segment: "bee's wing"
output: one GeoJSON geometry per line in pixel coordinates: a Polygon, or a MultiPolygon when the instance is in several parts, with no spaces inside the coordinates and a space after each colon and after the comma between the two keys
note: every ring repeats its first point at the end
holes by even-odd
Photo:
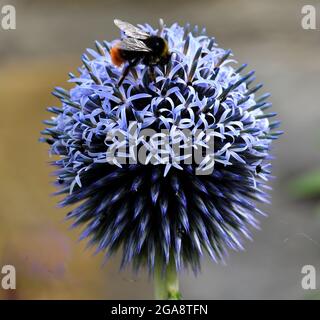
{"type": "Polygon", "coordinates": [[[121,30],[129,37],[143,40],[148,38],[150,35],[146,32],[136,27],[129,23],[116,19],[115,18],[114,22],[117,27],[121,30]]]}
{"type": "Polygon", "coordinates": [[[124,38],[120,43],[120,48],[124,50],[133,51],[151,52],[152,50],[148,47],[146,45],[143,41],[133,38],[124,38]]]}

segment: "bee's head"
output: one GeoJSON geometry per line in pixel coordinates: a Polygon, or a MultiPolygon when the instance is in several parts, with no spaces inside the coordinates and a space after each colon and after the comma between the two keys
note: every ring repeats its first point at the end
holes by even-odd
{"type": "Polygon", "coordinates": [[[168,44],[166,40],[161,37],[156,36],[152,36],[145,40],[147,46],[151,49],[152,49],[153,54],[161,58],[161,62],[162,61],[166,60],[169,61],[171,55],[169,52],[168,44]]]}

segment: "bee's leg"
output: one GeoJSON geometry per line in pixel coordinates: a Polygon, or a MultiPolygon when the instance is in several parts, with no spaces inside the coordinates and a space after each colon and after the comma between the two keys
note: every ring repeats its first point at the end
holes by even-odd
{"type": "Polygon", "coordinates": [[[120,87],[122,83],[128,74],[131,68],[137,65],[140,59],[135,59],[131,61],[130,61],[126,67],[124,69],[121,77],[118,83],[119,88],[120,87]]]}
{"type": "Polygon", "coordinates": [[[119,88],[120,87],[122,83],[128,74],[130,70],[131,67],[130,62],[125,68],[123,71],[122,75],[118,83],[119,88]]]}
{"type": "Polygon", "coordinates": [[[150,65],[149,68],[149,75],[151,82],[155,82],[156,79],[155,74],[154,66],[152,65],[150,65]]]}

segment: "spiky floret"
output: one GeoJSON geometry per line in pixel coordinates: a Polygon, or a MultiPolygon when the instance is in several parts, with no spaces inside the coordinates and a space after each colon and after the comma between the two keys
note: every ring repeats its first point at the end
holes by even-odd
{"type": "MultiPolygon", "coordinates": [[[[145,66],[139,64],[125,80],[122,86],[117,85],[122,70],[111,63],[110,52],[111,42],[96,43],[96,51],[88,49],[88,55],[82,55],[83,66],[79,68],[79,77],[70,73],[70,79],[75,85],[70,91],[57,87],[53,93],[61,100],[63,106],[47,108],[55,115],[45,123],[50,126],[42,132],[44,141],[51,145],[51,153],[61,157],[53,163],[58,167],[56,184],[60,189],[56,194],[66,194],[61,206],[79,204],[66,217],[73,220],[73,226],[86,225],[80,239],[89,238],[89,245],[95,245],[98,251],[104,251],[107,257],[121,248],[123,253],[122,266],[132,263],[135,269],[146,263],[152,273],[156,259],[165,266],[173,257],[178,270],[189,265],[196,272],[200,266],[200,258],[206,251],[214,261],[222,260],[228,249],[241,250],[243,238],[250,238],[250,227],[258,227],[257,216],[263,213],[256,207],[256,202],[268,202],[267,187],[265,183],[270,178],[270,160],[269,151],[271,143],[281,132],[275,130],[280,123],[268,121],[276,114],[266,112],[271,105],[267,102],[268,94],[255,97],[261,85],[253,85],[253,72],[242,75],[245,65],[235,69],[230,58],[232,52],[217,47],[214,39],[206,36],[205,32],[175,24],[157,31],[147,24],[140,27],[152,34],[160,34],[166,39],[173,54],[169,65],[155,68],[155,82],[145,66]],[[120,130],[126,138],[125,147],[130,145],[132,122],[138,132],[146,128],[155,130],[168,129],[170,137],[177,136],[184,141],[184,129],[199,130],[214,129],[214,150],[200,166],[208,165],[208,159],[214,159],[212,173],[208,175],[196,175],[196,164],[180,164],[171,147],[165,161],[159,160],[156,146],[147,139],[138,140],[137,145],[148,145],[151,156],[144,163],[122,164],[110,159],[109,150],[119,150],[124,145],[114,139],[110,141],[105,138],[120,130]]],[[[207,136],[203,135],[202,139],[193,139],[191,143],[192,148],[205,144],[207,136]]],[[[124,155],[129,159],[135,156],[129,151],[124,155]]]]}

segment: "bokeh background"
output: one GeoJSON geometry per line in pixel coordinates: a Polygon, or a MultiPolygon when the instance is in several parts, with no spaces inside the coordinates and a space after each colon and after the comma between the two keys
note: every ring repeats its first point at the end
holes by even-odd
{"type": "Polygon", "coordinates": [[[320,281],[315,292],[301,289],[301,267],[312,263],[320,276],[320,211],[318,206],[320,177],[316,172],[320,164],[320,104],[320,3],[316,0],[301,1],[295,0],[167,0],[155,1],[141,0],[79,1],[1,0],[0,5],[13,4],[17,11],[17,30],[0,32],[0,265],[13,264],[17,271],[17,290],[11,292],[0,289],[0,298],[7,299],[143,299],[152,298],[152,284],[145,273],[134,277],[130,271],[118,272],[119,257],[115,257],[102,267],[103,257],[84,250],[85,244],[77,241],[80,230],[68,230],[69,225],[62,220],[67,209],[56,209],[57,199],[49,195],[54,191],[46,146],[38,143],[39,131],[43,129],[41,121],[49,116],[44,107],[58,103],[50,93],[54,86],[66,86],[67,74],[79,67],[81,53],[88,47],[94,47],[94,40],[110,40],[118,36],[118,31],[112,22],[115,17],[135,23],[147,22],[155,25],[161,17],[168,24],[176,21],[183,25],[187,22],[206,27],[208,34],[215,36],[220,46],[232,49],[239,63],[247,62],[256,70],[258,79],[266,85],[263,90],[271,92],[275,111],[279,114],[285,134],[274,146],[274,174],[278,177],[273,183],[273,204],[266,209],[271,215],[262,221],[262,230],[254,233],[254,241],[246,243],[246,252],[231,253],[226,266],[212,264],[208,259],[204,259],[202,273],[196,277],[191,273],[182,273],[181,288],[184,299],[300,299],[316,297],[320,289],[320,281]],[[301,6],[312,3],[317,8],[318,30],[303,30],[301,26],[301,6]]]}

